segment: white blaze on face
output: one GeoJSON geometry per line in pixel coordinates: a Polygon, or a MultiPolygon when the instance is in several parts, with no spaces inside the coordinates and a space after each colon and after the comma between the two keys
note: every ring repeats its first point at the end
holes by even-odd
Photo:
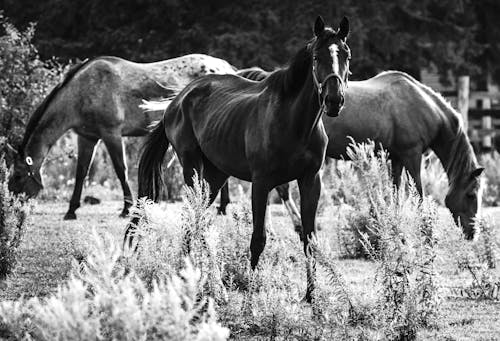
{"type": "Polygon", "coordinates": [[[339,68],[338,52],[339,48],[337,44],[333,44],[329,46],[329,50],[332,58],[332,69],[333,73],[338,75],[340,71],[339,68]]]}

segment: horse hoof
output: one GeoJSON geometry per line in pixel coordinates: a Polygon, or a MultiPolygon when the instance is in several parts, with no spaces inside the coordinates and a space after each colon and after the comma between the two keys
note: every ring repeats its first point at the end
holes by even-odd
{"type": "Polygon", "coordinates": [[[226,209],[219,206],[218,208],[217,206],[217,215],[226,215],[226,209]]]}
{"type": "Polygon", "coordinates": [[[128,210],[124,210],[120,213],[119,217],[122,218],[127,218],[129,216],[129,212],[128,210]]]}
{"type": "Polygon", "coordinates": [[[73,212],[67,212],[64,217],[63,220],[76,220],[77,218],[76,214],[73,212]]]}

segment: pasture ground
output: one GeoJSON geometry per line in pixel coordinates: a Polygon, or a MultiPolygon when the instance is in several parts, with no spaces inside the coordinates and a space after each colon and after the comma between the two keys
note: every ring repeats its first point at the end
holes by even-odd
{"type": "MultiPolygon", "coordinates": [[[[79,240],[88,238],[94,228],[98,233],[109,232],[120,240],[127,220],[118,218],[122,203],[118,201],[109,201],[96,206],[83,205],[78,212],[78,221],[63,221],[62,218],[67,208],[67,202],[53,203],[37,203],[21,246],[20,257],[15,275],[1,285],[0,300],[12,300],[20,297],[43,296],[53,293],[68,275],[73,257],[78,257],[79,240]]],[[[437,330],[425,330],[419,333],[419,340],[500,340],[500,301],[476,300],[454,297],[449,289],[470,282],[470,274],[457,271],[457,266],[448,262],[446,257],[438,257],[438,271],[442,278],[443,292],[442,319],[437,330]]],[[[363,260],[350,260],[338,259],[337,264],[352,292],[363,295],[371,288],[375,275],[373,262],[363,260]]],[[[272,225],[277,236],[291,236],[293,233],[290,221],[281,205],[271,205],[272,225]]],[[[500,220],[500,208],[486,208],[484,212],[491,216],[495,222],[500,220]]],[[[324,212],[320,220],[323,229],[335,229],[328,223],[329,219],[324,212]]],[[[181,203],[167,205],[174,216],[180,213],[181,203]]],[[[301,267],[297,267],[297,276],[289,276],[304,281],[301,287],[305,289],[305,279],[301,267]]],[[[495,239],[500,242],[500,229],[496,225],[495,239]]],[[[440,208],[440,217],[446,216],[447,212],[444,208],[440,208]]],[[[297,249],[293,253],[301,253],[297,238],[297,249]]],[[[500,269],[496,268],[496,275],[500,279],[500,269]]],[[[439,251],[446,256],[448,249],[439,251]]],[[[216,220],[228,218],[217,217],[216,220]]]]}

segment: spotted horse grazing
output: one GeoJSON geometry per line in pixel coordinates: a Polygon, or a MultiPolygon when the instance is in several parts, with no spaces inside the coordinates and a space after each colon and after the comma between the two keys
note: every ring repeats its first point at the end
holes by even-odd
{"type": "Polygon", "coordinates": [[[102,140],[108,151],[123,190],[124,198],[124,206],[120,216],[127,216],[133,200],[127,174],[127,169],[122,136],[142,136],[148,133],[148,127],[162,116],[160,112],[144,112],[139,107],[143,100],[159,99],[165,96],[166,88],[180,88],[200,76],[208,74],[235,74],[235,69],[224,60],[201,54],[192,54],[154,63],[137,63],[115,57],[100,57],[85,61],[77,65],[67,73],[64,80],[53,89],[36,110],[27,124],[23,140],[14,164],[14,171],[9,183],[9,189],[16,193],[24,192],[30,197],[36,196],[43,187],[40,171],[43,161],[52,145],[67,131],[71,129],[77,133],[78,155],[74,189],[67,212],[63,219],[76,219],[75,211],[79,207],[84,180],[88,172],[98,140],[102,140]]]}

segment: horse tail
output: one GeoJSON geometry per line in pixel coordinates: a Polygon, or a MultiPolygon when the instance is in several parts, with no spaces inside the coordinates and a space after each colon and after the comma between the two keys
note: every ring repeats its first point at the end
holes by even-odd
{"type": "Polygon", "coordinates": [[[164,185],[163,180],[163,171],[162,163],[169,146],[169,142],[166,136],[165,131],[164,121],[162,118],[150,132],[144,145],[139,164],[138,175],[138,199],[145,196],[155,201],[158,201],[164,185]]]}

